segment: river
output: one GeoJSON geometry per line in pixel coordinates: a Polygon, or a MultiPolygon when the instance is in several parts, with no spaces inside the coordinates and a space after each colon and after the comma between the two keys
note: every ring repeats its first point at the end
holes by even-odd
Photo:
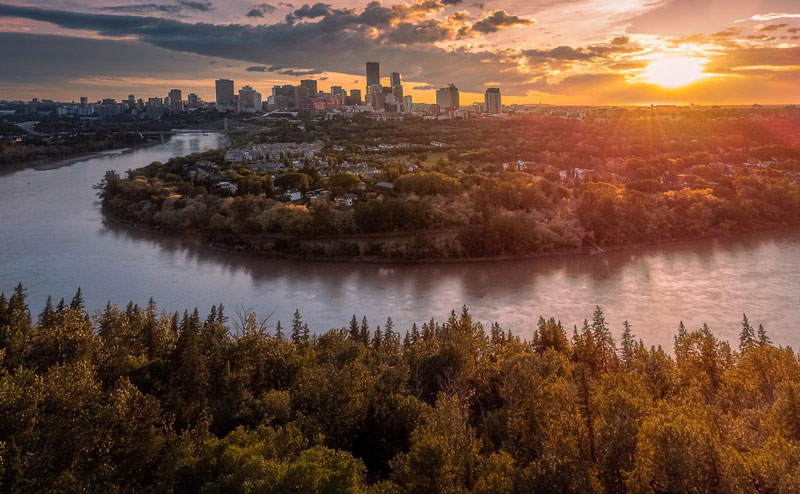
{"type": "Polygon", "coordinates": [[[230,316],[236,307],[252,308],[287,326],[296,307],[314,332],[347,325],[352,315],[366,315],[373,326],[392,316],[396,329],[407,330],[412,322],[446,319],[452,309],[467,305],[475,318],[484,322],[496,321],[516,333],[529,338],[540,314],[558,318],[570,329],[591,316],[595,304],[602,306],[617,336],[621,333],[623,319],[629,320],[635,333],[648,345],[663,345],[669,351],[680,319],[691,329],[707,322],[716,335],[735,344],[743,311],[753,324],[763,323],[775,343],[797,347],[800,342],[800,229],[646,247],[592,255],[576,255],[522,261],[409,265],[303,262],[271,259],[210,249],[195,240],[129,228],[103,220],[93,187],[109,168],[122,172],[156,161],[217,147],[224,142],[220,135],[178,134],[164,144],[96,157],[55,169],[28,169],[0,172],[0,289],[8,293],[20,280],[27,288],[32,312],[39,313],[48,295],[69,300],[80,285],[89,310],[101,309],[108,301],[122,306],[131,300],[144,305],[151,296],[168,311],[198,307],[204,315],[213,303],[224,303],[230,316]]]}

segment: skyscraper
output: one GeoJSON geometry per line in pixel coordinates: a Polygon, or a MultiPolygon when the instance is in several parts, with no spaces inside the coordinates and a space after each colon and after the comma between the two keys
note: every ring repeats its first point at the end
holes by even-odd
{"type": "Polygon", "coordinates": [[[366,71],[367,87],[375,85],[380,85],[380,67],[379,62],[366,62],[366,71]]]}
{"type": "Polygon", "coordinates": [[[216,105],[218,111],[223,112],[230,110],[235,110],[234,91],[234,81],[227,79],[216,80],[216,105]]]}
{"type": "Polygon", "coordinates": [[[485,113],[490,114],[497,114],[502,113],[502,109],[500,89],[498,88],[487,88],[485,92],[485,104],[484,109],[485,113]]]}
{"type": "Polygon", "coordinates": [[[169,104],[169,109],[170,113],[179,113],[183,111],[183,107],[182,94],[181,90],[177,89],[170,90],[168,95],[170,103],[169,104]]]}
{"type": "Polygon", "coordinates": [[[191,109],[195,109],[199,108],[199,104],[200,100],[197,94],[193,93],[190,93],[187,97],[187,108],[191,109]]]}
{"type": "Polygon", "coordinates": [[[390,75],[391,91],[393,98],[393,102],[400,105],[403,101],[403,88],[401,80],[400,73],[396,72],[392,72],[390,75]]]}
{"type": "Polygon", "coordinates": [[[360,105],[362,102],[362,94],[360,89],[352,89],[350,92],[349,102],[353,105],[360,105]]]}
{"type": "Polygon", "coordinates": [[[449,111],[455,110],[459,108],[459,92],[457,87],[452,83],[447,86],[436,91],[436,103],[442,110],[449,111]]]}
{"type": "Polygon", "coordinates": [[[313,97],[317,95],[318,91],[317,81],[312,79],[305,79],[307,80],[302,80],[300,85],[307,88],[309,93],[309,97],[313,97]]]}

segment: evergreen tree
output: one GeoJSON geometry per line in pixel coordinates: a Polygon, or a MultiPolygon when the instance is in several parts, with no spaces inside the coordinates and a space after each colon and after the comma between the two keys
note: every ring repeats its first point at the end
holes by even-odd
{"type": "Polygon", "coordinates": [[[377,351],[382,347],[383,341],[382,331],[380,326],[377,326],[374,332],[374,335],[372,341],[372,348],[377,351]]]}
{"type": "Polygon", "coordinates": [[[358,322],[355,313],[350,322],[349,335],[351,340],[356,341],[360,341],[360,334],[358,322]]]}
{"type": "Polygon", "coordinates": [[[594,312],[591,331],[600,370],[607,373],[616,363],[616,350],[612,334],[605,320],[602,309],[597,305],[594,312]]]}
{"type": "Polygon", "coordinates": [[[740,333],[739,342],[739,350],[743,353],[752,346],[754,345],[755,341],[755,333],[754,328],[750,325],[746,315],[747,314],[743,314],[742,329],[740,333]]]}
{"type": "Polygon", "coordinates": [[[55,320],[56,313],[53,307],[52,302],[52,297],[48,295],[45,306],[43,310],[39,315],[38,323],[42,327],[51,327],[55,320]]]}
{"type": "Polygon", "coordinates": [[[416,323],[412,323],[411,334],[411,342],[412,344],[416,344],[419,342],[420,338],[420,334],[416,323]]]}
{"type": "Polygon", "coordinates": [[[362,342],[365,346],[369,346],[370,336],[370,332],[368,322],[366,316],[363,315],[360,328],[360,337],[362,342]]]}
{"type": "Polygon", "coordinates": [[[758,339],[758,344],[761,346],[766,346],[772,343],[766,332],[765,327],[761,324],[759,324],[757,333],[758,339]]]}
{"type": "Polygon", "coordinates": [[[79,286],[70,304],[70,308],[78,310],[84,311],[85,307],[84,306],[84,300],[81,289],[79,286]]]}
{"type": "Polygon", "coordinates": [[[283,331],[282,324],[281,326],[281,321],[279,320],[276,325],[275,333],[275,337],[280,340],[283,340],[285,337],[283,331]]]}
{"type": "Polygon", "coordinates": [[[624,328],[621,341],[622,360],[626,368],[629,368],[633,362],[635,354],[636,348],[635,336],[632,332],[631,326],[626,319],[623,324],[624,328]]]}
{"type": "Polygon", "coordinates": [[[298,344],[302,341],[303,337],[303,327],[302,318],[298,308],[296,310],[292,318],[291,338],[294,343],[298,344]]]}

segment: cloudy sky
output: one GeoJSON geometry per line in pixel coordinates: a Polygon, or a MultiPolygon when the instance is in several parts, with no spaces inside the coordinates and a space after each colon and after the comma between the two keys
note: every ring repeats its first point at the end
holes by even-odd
{"type": "Polygon", "coordinates": [[[570,104],[639,104],[660,103],[775,104],[800,102],[800,0],[418,0],[371,2],[344,0],[307,4],[283,1],[203,0],[0,0],[0,99],[52,98],[69,101],[84,95],[91,98],[164,96],[173,86],[213,101],[213,79],[234,78],[237,88],[248,83],[266,95],[275,84],[297,84],[301,78],[319,78],[321,87],[364,88],[364,61],[381,61],[382,77],[395,70],[402,74],[406,90],[420,103],[433,100],[433,88],[453,82],[462,90],[462,101],[478,100],[487,86],[500,86],[506,102],[570,104]]]}

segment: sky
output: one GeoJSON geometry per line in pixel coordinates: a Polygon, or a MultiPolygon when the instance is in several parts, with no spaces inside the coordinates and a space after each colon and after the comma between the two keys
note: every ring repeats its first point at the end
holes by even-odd
{"type": "Polygon", "coordinates": [[[268,97],[273,85],[296,84],[303,78],[317,78],[323,91],[336,84],[346,89],[365,88],[365,61],[379,61],[383,78],[400,71],[406,92],[418,102],[433,102],[435,89],[453,82],[461,91],[462,104],[481,100],[486,87],[501,87],[504,103],[540,103],[566,105],[697,104],[800,104],[800,0],[430,0],[380,1],[332,0],[328,3],[223,0],[0,0],[0,99],[29,99],[35,97],[71,101],[87,95],[90,99],[164,96],[174,87],[213,102],[215,78],[233,78],[237,89],[247,83],[268,97]]]}

